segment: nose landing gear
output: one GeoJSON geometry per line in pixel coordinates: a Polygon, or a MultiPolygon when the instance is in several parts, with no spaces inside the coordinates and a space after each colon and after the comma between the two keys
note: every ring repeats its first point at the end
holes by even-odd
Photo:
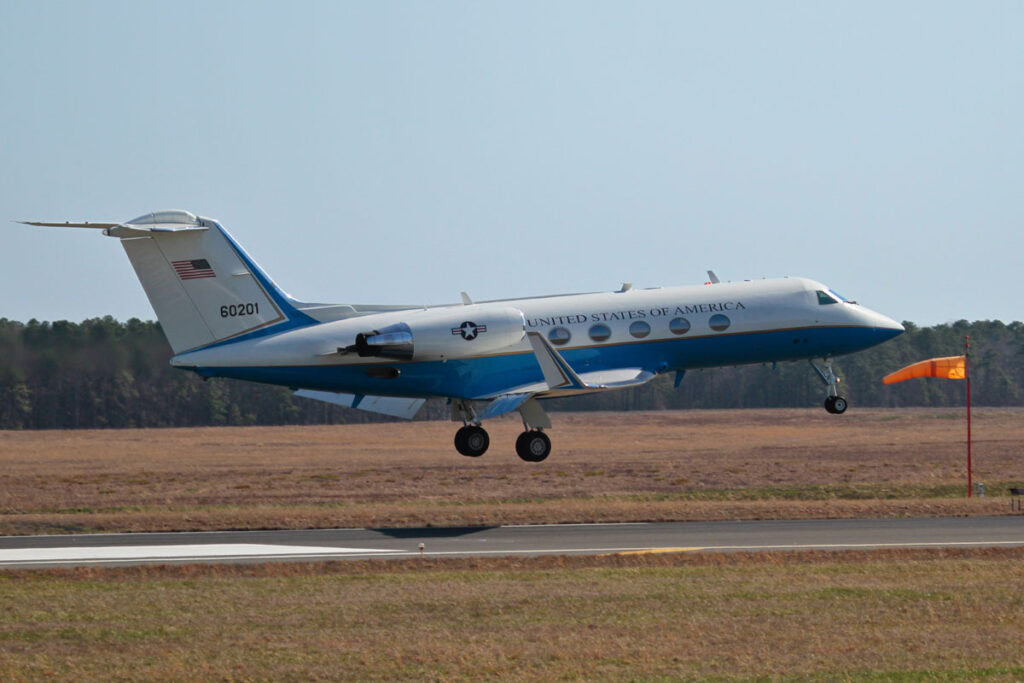
{"type": "Polygon", "coordinates": [[[824,369],[817,366],[813,361],[809,361],[812,367],[827,386],[827,395],[824,404],[825,410],[831,414],[842,414],[848,409],[848,402],[846,398],[839,395],[838,390],[839,379],[834,372],[831,358],[824,358],[824,369]]]}
{"type": "Polygon", "coordinates": [[[824,404],[826,411],[832,414],[841,414],[845,412],[848,406],[848,402],[844,397],[838,396],[828,396],[825,400],[824,404]]]}

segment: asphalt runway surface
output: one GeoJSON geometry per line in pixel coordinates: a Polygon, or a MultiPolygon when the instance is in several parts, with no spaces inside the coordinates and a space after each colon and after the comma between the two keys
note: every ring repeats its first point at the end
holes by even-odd
{"type": "Polygon", "coordinates": [[[673,552],[741,552],[818,549],[823,550],[929,547],[997,547],[1024,546],[1024,515],[990,517],[649,523],[551,525],[402,529],[351,529],[107,534],[0,537],[0,569],[241,562],[346,560],[376,558],[507,556],[673,552]]]}

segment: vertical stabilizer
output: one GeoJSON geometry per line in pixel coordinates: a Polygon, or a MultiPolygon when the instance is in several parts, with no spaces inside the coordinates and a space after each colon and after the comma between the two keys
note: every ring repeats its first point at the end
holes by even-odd
{"type": "Polygon", "coordinates": [[[174,351],[179,353],[289,323],[296,325],[314,322],[293,307],[287,297],[216,221],[195,216],[187,212],[161,212],[130,221],[121,235],[116,227],[107,231],[114,236],[119,236],[174,351]],[[163,230],[145,227],[169,224],[192,229],[163,230]],[[183,222],[171,224],[171,219],[183,222]]]}
{"type": "Polygon", "coordinates": [[[103,229],[104,234],[119,238],[127,254],[175,354],[218,343],[316,322],[293,306],[291,301],[217,222],[185,211],[163,211],[145,215],[124,223],[30,223],[34,225],[103,229]]]}

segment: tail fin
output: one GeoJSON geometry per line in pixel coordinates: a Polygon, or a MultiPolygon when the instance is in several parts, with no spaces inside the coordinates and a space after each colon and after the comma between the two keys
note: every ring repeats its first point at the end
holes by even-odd
{"type": "Polygon", "coordinates": [[[294,301],[278,287],[216,221],[184,211],[164,211],[145,215],[122,224],[98,223],[29,223],[35,225],[102,228],[105,234],[120,239],[175,354],[222,342],[317,322],[293,306],[294,301]]]}

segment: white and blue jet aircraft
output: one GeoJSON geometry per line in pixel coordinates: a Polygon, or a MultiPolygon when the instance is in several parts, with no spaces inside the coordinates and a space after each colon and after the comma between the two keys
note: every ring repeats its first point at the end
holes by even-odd
{"type": "Polygon", "coordinates": [[[224,377],[286,386],[302,397],[412,419],[428,397],[448,398],[453,421],[464,423],[454,438],[460,454],[477,458],[487,450],[490,439],[481,422],[514,411],[520,412],[525,430],[516,441],[516,453],[527,462],[540,462],[549,455],[552,443],[544,431],[552,425],[539,400],[638,386],[665,372],[676,372],[676,385],[687,369],[807,359],[826,385],[825,409],[838,415],[848,408],[831,365],[833,357],[869,348],[904,332],[901,324],[842,297],[818,281],[796,278],[720,283],[711,271],[706,285],[636,290],[625,284],[619,291],[475,302],[464,293],[460,304],[427,307],[305,303],[286,294],[217,221],[184,211],[160,211],[122,223],[25,222],[30,225],[102,229],[104,235],[120,238],[174,353],[170,364],[207,378],[224,377]]]}

